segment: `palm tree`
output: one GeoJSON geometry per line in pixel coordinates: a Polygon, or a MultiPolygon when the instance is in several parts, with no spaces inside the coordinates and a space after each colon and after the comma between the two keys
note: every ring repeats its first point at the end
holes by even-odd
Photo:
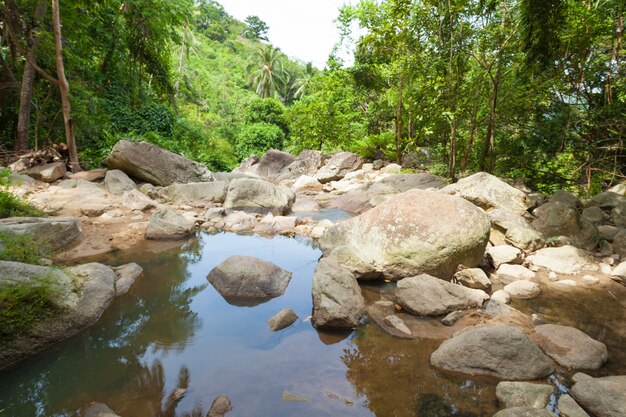
{"type": "Polygon", "coordinates": [[[255,52],[256,61],[248,66],[248,70],[251,74],[251,84],[255,86],[256,92],[261,98],[266,98],[274,96],[284,82],[285,71],[283,69],[283,56],[280,50],[270,45],[261,45],[255,52]]]}
{"type": "Polygon", "coordinates": [[[317,71],[311,62],[307,62],[304,73],[302,77],[297,79],[294,84],[294,88],[298,88],[297,89],[294,94],[294,99],[299,99],[303,97],[307,92],[310,86],[311,82],[317,71]]]}

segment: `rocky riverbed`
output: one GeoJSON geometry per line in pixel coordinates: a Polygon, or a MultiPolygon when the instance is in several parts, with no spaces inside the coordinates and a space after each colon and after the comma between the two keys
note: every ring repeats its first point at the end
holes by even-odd
{"type": "MultiPolygon", "coordinates": [[[[197,164],[147,143],[118,142],[107,161],[108,169],[68,175],[60,169],[37,169],[37,180],[15,172],[14,191],[54,215],[43,219],[8,219],[0,221],[1,231],[29,235],[54,249],[56,267],[38,267],[2,262],[2,280],[12,285],[43,275],[57,274],[66,320],[44,321],[32,333],[5,343],[0,363],[4,368],[95,322],[115,296],[125,293],[141,275],[141,266],[130,264],[114,268],[95,263],[76,265],[98,256],[136,251],[147,240],[166,248],[199,232],[230,232],[266,236],[285,235],[318,242],[323,255],[309,277],[312,302],[311,324],[321,332],[375,327],[398,343],[428,340],[428,366],[446,374],[502,381],[492,398],[501,409],[496,416],[554,415],[626,416],[626,358],[618,347],[625,339],[626,261],[626,197],[617,190],[604,192],[584,201],[564,190],[548,197],[482,172],[451,183],[426,172],[404,173],[399,165],[367,162],[347,151],[330,157],[308,150],[297,156],[271,150],[262,158],[250,158],[232,173],[212,173],[197,164]],[[576,320],[547,314],[607,298],[613,301],[605,329],[587,325],[584,315],[575,314],[576,320]],[[350,213],[346,220],[312,219],[310,213],[350,213]],[[557,310],[545,303],[560,303],[557,310]]],[[[208,273],[208,283],[231,304],[252,307],[281,296],[289,286],[292,272],[252,253],[235,253],[208,273]]],[[[279,332],[293,324],[293,315],[286,311],[270,320],[279,332]]]]}

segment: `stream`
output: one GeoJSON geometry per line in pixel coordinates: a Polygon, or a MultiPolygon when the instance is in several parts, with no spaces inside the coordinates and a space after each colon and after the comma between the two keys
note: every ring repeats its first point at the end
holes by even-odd
{"type": "MultiPolygon", "coordinates": [[[[442,341],[433,339],[407,340],[392,337],[367,319],[357,331],[340,333],[318,332],[311,324],[311,280],[321,252],[311,241],[282,237],[268,238],[223,233],[213,234],[200,233],[197,238],[181,243],[146,242],[131,252],[120,253],[96,260],[113,265],[137,261],[145,270],[128,294],[115,300],[100,320],[94,326],[24,362],[16,369],[0,374],[0,416],[15,417],[50,416],[82,416],[91,402],[105,403],[122,417],[205,416],[215,396],[226,394],[234,407],[227,417],[270,416],[368,416],[389,417],[490,416],[499,409],[495,395],[496,380],[447,374],[429,366],[429,356],[442,341]],[[248,255],[268,260],[294,273],[285,295],[253,307],[229,305],[205,279],[210,270],[231,255],[248,255]],[[300,317],[293,326],[275,333],[269,330],[266,320],[284,307],[291,307],[300,317]],[[184,397],[178,402],[171,401],[170,394],[178,388],[186,389],[184,397]],[[296,394],[298,402],[282,399],[288,393],[296,394]]],[[[597,294],[585,299],[549,293],[535,300],[514,306],[529,314],[538,311],[550,321],[576,326],[608,345],[610,362],[598,372],[604,374],[626,373],[624,307],[626,291],[615,294],[596,290],[597,294]]],[[[562,370],[557,379],[566,380],[569,374],[562,370]]]]}

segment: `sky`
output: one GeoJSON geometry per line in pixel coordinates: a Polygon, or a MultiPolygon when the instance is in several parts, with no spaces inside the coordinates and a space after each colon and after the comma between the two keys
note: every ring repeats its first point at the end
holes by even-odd
{"type": "MultiPolygon", "coordinates": [[[[278,47],[288,56],[307,62],[311,61],[318,68],[323,68],[333,47],[339,40],[339,33],[334,22],[338,15],[338,8],[344,4],[355,3],[357,0],[218,0],[229,14],[242,22],[247,16],[254,15],[258,16],[269,25],[268,39],[273,45],[278,47]]],[[[350,61],[348,56],[342,56],[348,65],[350,61]]]]}

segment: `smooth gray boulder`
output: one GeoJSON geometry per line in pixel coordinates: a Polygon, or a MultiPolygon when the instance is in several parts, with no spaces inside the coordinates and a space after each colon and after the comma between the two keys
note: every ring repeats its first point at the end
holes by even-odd
{"type": "Polygon", "coordinates": [[[223,203],[225,199],[228,187],[228,183],[224,181],[214,181],[210,182],[194,182],[183,184],[173,184],[163,188],[158,191],[158,196],[170,202],[181,204],[189,204],[198,203],[202,204],[211,203],[223,203]]]}
{"type": "Polygon", "coordinates": [[[576,369],[598,369],[606,363],[607,359],[607,350],[606,345],[593,339],[581,331],[572,327],[550,324],[546,324],[535,327],[535,331],[538,337],[537,341],[541,349],[561,366],[576,369]]]}
{"type": "Polygon", "coordinates": [[[128,177],[123,171],[115,169],[106,171],[104,183],[105,189],[110,193],[116,195],[121,195],[128,191],[134,190],[136,186],[135,182],[128,177]]]}
{"type": "Polygon", "coordinates": [[[51,183],[61,178],[63,178],[67,171],[66,167],[64,162],[55,162],[47,164],[41,165],[30,168],[21,173],[29,176],[33,178],[44,182],[51,183]]]}
{"type": "Polygon", "coordinates": [[[486,251],[486,255],[487,259],[492,266],[497,269],[503,264],[522,264],[522,253],[520,249],[516,247],[508,245],[495,245],[497,246],[488,247],[486,251]]]}
{"type": "Polygon", "coordinates": [[[538,297],[541,293],[541,286],[537,283],[526,280],[518,280],[512,282],[504,287],[504,291],[509,292],[510,297],[516,299],[532,299],[538,297]]]}
{"type": "Polygon", "coordinates": [[[272,263],[258,258],[247,256],[231,256],[211,270],[207,277],[208,280],[219,293],[228,301],[234,303],[243,303],[247,300],[253,302],[265,300],[283,295],[292,277],[292,273],[272,263]]]}
{"type": "Polygon", "coordinates": [[[212,174],[205,166],[181,156],[146,142],[133,142],[121,140],[114,147],[104,163],[111,169],[118,169],[135,178],[160,186],[166,186],[174,183],[205,182],[213,180],[212,174]]]}
{"type": "Polygon", "coordinates": [[[536,267],[542,267],[559,274],[568,274],[572,275],[580,273],[584,271],[595,271],[599,268],[593,256],[588,252],[570,245],[544,248],[529,256],[526,260],[536,267]]]}
{"type": "Polygon", "coordinates": [[[270,149],[265,154],[258,164],[255,165],[253,172],[257,175],[267,178],[276,179],[281,174],[284,169],[295,161],[296,157],[286,152],[270,149]]]}
{"type": "Polygon", "coordinates": [[[545,377],[553,372],[554,368],[550,359],[518,328],[501,325],[483,325],[470,328],[443,342],[430,358],[430,362],[433,366],[447,370],[472,375],[488,375],[507,380],[533,380],[545,377]]]}
{"type": "Polygon", "coordinates": [[[348,152],[341,152],[331,157],[329,161],[315,174],[315,178],[320,182],[324,184],[332,181],[336,181],[341,179],[348,173],[359,169],[363,165],[364,160],[356,154],[348,152]]]}
{"type": "Polygon", "coordinates": [[[502,282],[509,283],[520,280],[531,280],[535,278],[536,274],[529,269],[521,265],[503,264],[497,269],[496,273],[502,282]]]}
{"type": "Polygon", "coordinates": [[[187,238],[193,234],[195,229],[195,222],[184,217],[178,214],[174,211],[170,209],[163,209],[154,213],[150,218],[145,233],[145,238],[152,240],[174,240],[187,238]]]}
{"type": "Polygon", "coordinates": [[[65,270],[57,268],[32,265],[15,262],[0,261],[0,286],[35,286],[48,285],[51,300],[57,309],[56,313],[40,319],[32,328],[13,339],[0,341],[0,370],[10,366],[23,359],[40,351],[50,345],[66,338],[97,321],[113,299],[117,296],[116,283],[122,280],[125,286],[130,287],[132,277],[127,273],[131,269],[123,266],[119,274],[111,267],[97,263],[92,263],[71,267],[65,270]]]}
{"type": "Polygon", "coordinates": [[[271,331],[278,331],[290,326],[298,319],[297,315],[294,311],[289,308],[284,308],[271,318],[267,320],[268,325],[271,331]]]}
{"type": "Polygon", "coordinates": [[[398,282],[395,294],[397,302],[404,309],[414,314],[422,316],[439,316],[447,314],[453,311],[482,306],[484,302],[488,300],[489,296],[482,290],[471,289],[463,286],[445,281],[426,274],[403,279],[398,282]]]}
{"type": "Polygon", "coordinates": [[[37,244],[47,249],[54,251],[62,249],[71,243],[79,237],[81,232],[79,220],[73,217],[51,217],[41,218],[19,217],[11,217],[13,218],[0,219],[0,232],[10,233],[20,235],[26,235],[33,239],[37,244]]]}
{"type": "Polygon", "coordinates": [[[593,226],[581,221],[579,209],[556,201],[552,201],[542,205],[534,210],[533,213],[536,217],[531,223],[532,227],[539,231],[547,238],[558,236],[566,236],[572,239],[579,240],[586,240],[592,232],[593,226]]]}
{"type": "Polygon", "coordinates": [[[328,229],[319,241],[323,251],[327,254],[339,248],[343,251],[342,264],[364,276],[377,276],[395,280],[418,275],[423,273],[449,279],[460,264],[473,268],[482,261],[489,234],[490,224],[489,220],[482,210],[462,199],[437,192],[418,190],[410,190],[394,197],[357,217],[339,223],[328,229]]]}
{"type": "Polygon", "coordinates": [[[506,408],[518,407],[545,408],[554,390],[554,386],[543,384],[536,384],[527,382],[511,381],[504,381],[499,383],[496,388],[496,396],[501,404],[506,408]]]}
{"type": "Polygon", "coordinates": [[[501,410],[492,416],[495,417],[557,417],[556,414],[551,412],[546,409],[541,409],[529,407],[514,407],[501,410]]]}
{"type": "Polygon", "coordinates": [[[124,193],[122,199],[121,204],[132,210],[137,210],[144,211],[156,207],[156,203],[151,199],[143,193],[138,190],[134,189],[124,193]]]}
{"type": "Polygon", "coordinates": [[[596,417],[621,417],[626,416],[626,375],[612,376],[598,378],[588,378],[578,381],[572,388],[570,392],[571,396],[590,414],[596,417]]]}
{"type": "Polygon", "coordinates": [[[298,155],[294,161],[282,169],[276,181],[280,181],[288,179],[296,179],[304,175],[307,176],[312,176],[316,174],[323,162],[323,155],[321,151],[305,150],[298,155]]]}
{"type": "Polygon", "coordinates": [[[493,228],[504,236],[505,243],[513,246],[527,252],[533,252],[543,247],[545,243],[543,235],[532,227],[522,216],[512,211],[501,209],[496,209],[488,213],[491,220],[493,228]]]}
{"type": "Polygon", "coordinates": [[[289,211],[295,200],[295,194],[289,189],[277,186],[266,181],[258,179],[241,179],[231,180],[223,207],[228,210],[236,210],[255,213],[282,215],[289,211]]]}
{"type": "Polygon", "coordinates": [[[484,172],[480,172],[460,180],[456,183],[450,185],[440,190],[444,193],[459,196],[488,211],[494,209],[502,209],[510,211],[519,215],[523,214],[531,207],[531,203],[526,194],[518,189],[513,187],[500,179],[490,174],[484,172]]]}
{"type": "Polygon", "coordinates": [[[143,273],[143,268],[135,263],[131,263],[123,265],[116,267],[112,267],[116,275],[115,284],[115,291],[117,296],[127,293],[132,285],[143,273]]]}
{"type": "Polygon", "coordinates": [[[558,407],[561,416],[566,417],[590,417],[576,402],[569,394],[564,394],[559,397],[558,402],[558,407]]]}
{"type": "Polygon", "coordinates": [[[356,279],[350,271],[340,265],[335,259],[326,257],[321,259],[315,271],[312,288],[313,310],[313,324],[319,328],[352,328],[356,327],[365,311],[365,302],[356,279]]]}

